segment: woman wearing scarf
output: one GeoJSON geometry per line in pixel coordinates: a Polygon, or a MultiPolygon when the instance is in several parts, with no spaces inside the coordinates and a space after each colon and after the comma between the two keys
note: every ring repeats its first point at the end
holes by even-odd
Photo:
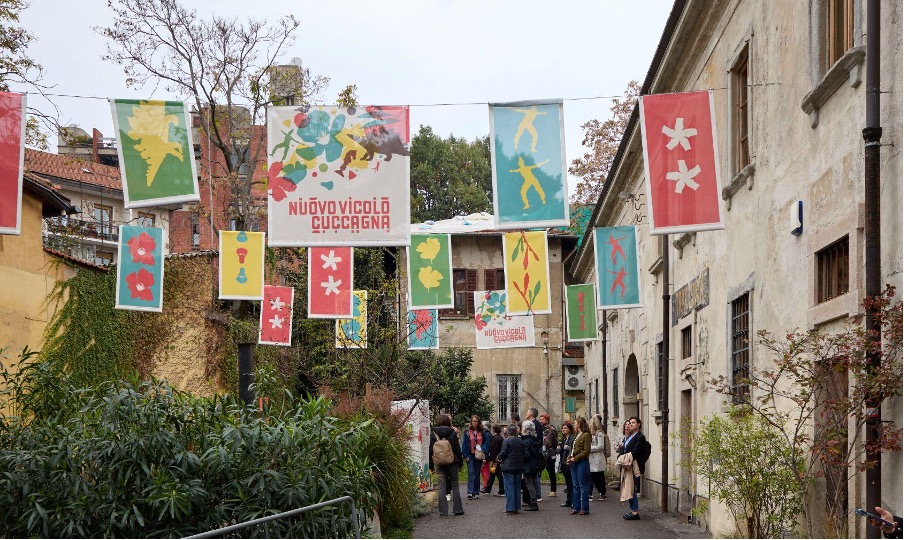
{"type": "Polygon", "coordinates": [[[472,415],[468,430],[463,435],[461,448],[463,457],[468,464],[467,499],[477,499],[481,490],[481,470],[491,438],[489,431],[484,429],[478,415],[472,415]]]}

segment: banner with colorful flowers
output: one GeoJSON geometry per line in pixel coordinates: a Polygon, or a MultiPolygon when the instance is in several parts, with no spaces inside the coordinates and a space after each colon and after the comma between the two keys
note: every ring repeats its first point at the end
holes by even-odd
{"type": "Polygon", "coordinates": [[[502,290],[492,291],[474,291],[476,344],[478,349],[512,348],[517,347],[531,347],[535,345],[534,328],[534,315],[512,316],[506,315],[507,311],[506,301],[507,297],[506,291],[502,290]]]}
{"type": "Polygon", "coordinates": [[[308,251],[308,318],[328,318],[332,319],[352,317],[353,307],[353,275],[354,271],[353,248],[349,247],[310,247],[308,251]]]}
{"type": "Polygon", "coordinates": [[[501,229],[518,229],[540,227],[570,226],[569,216],[563,109],[562,100],[546,100],[489,104],[494,213],[497,227],[501,229]]]}
{"type": "Polygon", "coordinates": [[[192,125],[188,108],[183,102],[151,100],[110,99],[111,107],[118,141],[117,150],[122,181],[125,208],[137,208],[196,201],[200,201],[191,130],[192,125]]]}
{"type": "Polygon", "coordinates": [[[291,346],[292,325],[294,298],[294,287],[265,285],[263,300],[261,306],[260,321],[259,344],[270,345],[291,346]]]}
{"type": "Polygon", "coordinates": [[[408,300],[409,308],[413,309],[454,308],[453,295],[451,244],[451,234],[411,234],[411,246],[407,249],[408,269],[408,300]]]}
{"type": "Polygon", "coordinates": [[[408,310],[408,349],[415,350],[438,349],[439,345],[438,309],[423,309],[421,310],[408,310]]]}
{"type": "Polygon", "coordinates": [[[335,348],[367,348],[367,290],[356,290],[354,293],[353,317],[349,319],[337,319],[335,322],[336,333],[335,348]]]}
{"type": "Polygon", "coordinates": [[[269,246],[409,246],[410,204],[409,171],[409,111],[407,107],[393,106],[340,107],[336,106],[272,107],[267,112],[268,191],[268,218],[269,246]]]}
{"type": "Polygon", "coordinates": [[[163,303],[162,292],[164,268],[163,251],[163,228],[122,225],[119,232],[119,250],[118,254],[115,309],[161,312],[163,303]]]}
{"type": "Polygon", "coordinates": [[[508,315],[545,314],[551,313],[551,295],[549,285],[549,267],[547,237],[546,230],[536,231],[507,233],[503,235],[503,253],[504,259],[505,287],[508,294],[508,315]]]}
{"type": "Polygon", "coordinates": [[[219,299],[258,300],[263,299],[264,279],[264,257],[265,233],[261,232],[233,231],[220,231],[219,242],[219,299]]]}
{"type": "Polygon", "coordinates": [[[565,285],[565,306],[567,341],[594,341],[599,339],[596,315],[595,289],[593,284],[565,285]]]}
{"type": "Polygon", "coordinates": [[[640,279],[638,250],[635,225],[611,227],[598,227],[594,229],[595,268],[598,299],[597,308],[602,309],[634,308],[641,307],[640,299],[640,279]]]}
{"type": "Polygon", "coordinates": [[[0,234],[19,235],[21,230],[21,214],[23,181],[24,139],[26,120],[26,94],[0,92],[0,234]]]}

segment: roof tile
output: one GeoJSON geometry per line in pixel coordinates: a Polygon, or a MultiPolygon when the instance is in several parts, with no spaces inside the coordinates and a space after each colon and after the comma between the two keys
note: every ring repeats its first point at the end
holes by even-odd
{"type": "Polygon", "coordinates": [[[122,183],[119,168],[84,160],[73,156],[59,155],[26,148],[25,161],[25,169],[30,172],[60,179],[85,183],[122,191],[122,183]]]}

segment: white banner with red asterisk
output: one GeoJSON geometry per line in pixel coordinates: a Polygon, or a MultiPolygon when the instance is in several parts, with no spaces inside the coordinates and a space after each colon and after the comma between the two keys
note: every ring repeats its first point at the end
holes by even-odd
{"type": "Polygon", "coordinates": [[[663,234],[724,229],[718,152],[712,91],[650,95],[642,96],[639,104],[646,177],[646,187],[650,208],[649,217],[652,234],[663,234]]]}
{"type": "Polygon", "coordinates": [[[505,290],[496,290],[492,291],[474,291],[476,345],[478,349],[510,348],[521,347],[531,347],[535,346],[534,325],[534,315],[507,316],[508,309],[506,301],[507,295],[505,290]]]}
{"type": "Polygon", "coordinates": [[[394,106],[376,107],[305,106],[301,107],[271,107],[267,115],[268,190],[268,238],[270,246],[409,246],[410,204],[409,173],[409,111],[407,107],[394,106]]]}
{"type": "Polygon", "coordinates": [[[162,300],[164,267],[163,254],[163,229],[128,225],[121,225],[119,233],[119,248],[117,266],[117,276],[115,296],[115,309],[121,309],[143,311],[162,312],[163,298],[162,300]]]}
{"type": "Polygon", "coordinates": [[[265,285],[260,313],[260,321],[259,344],[268,345],[291,346],[291,335],[294,298],[294,289],[290,287],[265,285]]]}
{"type": "Polygon", "coordinates": [[[308,318],[351,318],[353,314],[353,247],[311,247],[308,251],[308,318]]]}

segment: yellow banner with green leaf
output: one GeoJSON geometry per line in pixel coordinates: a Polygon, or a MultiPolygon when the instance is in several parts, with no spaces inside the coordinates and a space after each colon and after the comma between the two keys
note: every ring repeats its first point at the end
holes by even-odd
{"type": "Polygon", "coordinates": [[[549,266],[547,236],[546,231],[506,233],[503,237],[505,288],[508,298],[508,315],[551,314],[551,298],[549,284],[549,266]]]}

